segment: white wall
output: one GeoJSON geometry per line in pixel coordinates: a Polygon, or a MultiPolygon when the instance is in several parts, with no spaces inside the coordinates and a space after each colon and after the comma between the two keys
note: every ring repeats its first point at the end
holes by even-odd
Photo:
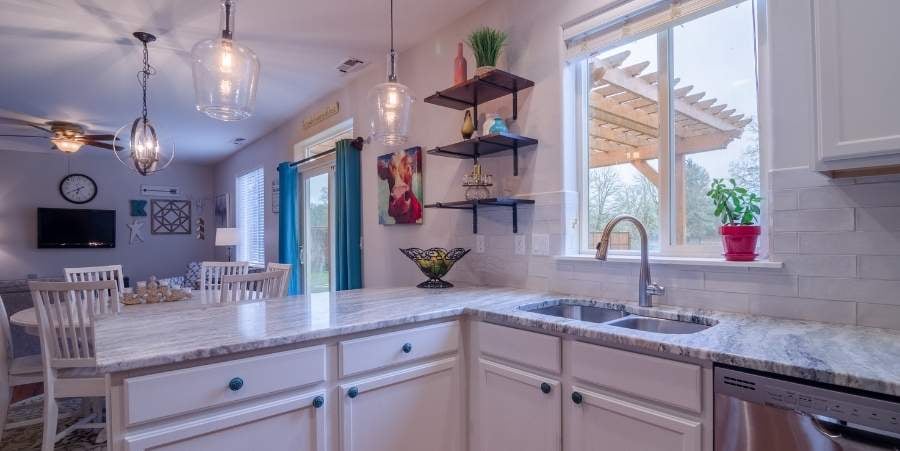
{"type": "MultiPolygon", "coordinates": [[[[176,162],[164,171],[149,177],[142,177],[131,172],[110,155],[90,155],[90,150],[71,155],[68,170],[66,156],[59,153],[39,153],[2,150],[0,154],[0,260],[0,280],[25,278],[29,273],[43,277],[62,276],[62,267],[122,264],[126,275],[135,280],[143,280],[152,275],[163,277],[183,274],[188,262],[211,258],[213,246],[212,167],[176,162]],[[143,218],[145,243],[129,244],[130,199],[150,199],[139,195],[140,184],[174,185],[182,187],[185,199],[208,199],[204,215],[207,225],[207,240],[198,240],[192,235],[154,235],[150,233],[149,217],[143,218]],[[116,247],[112,249],[38,249],[36,242],[36,207],[109,209],[116,210],[116,247]],[[83,173],[94,179],[98,186],[97,198],[86,204],[78,205],[67,202],[59,195],[58,186],[66,172],[83,173]]],[[[192,208],[192,231],[199,212],[192,208]]]]}
{"type": "MultiPolygon", "coordinates": [[[[763,43],[760,59],[763,159],[772,171],[765,196],[769,201],[772,257],[786,262],[784,269],[771,270],[653,265],[654,277],[669,289],[660,303],[844,323],[900,328],[900,239],[900,177],[830,181],[807,169],[814,146],[811,27],[808,2],[769,0],[768,41],[763,43]]],[[[488,25],[507,30],[511,38],[501,67],[535,81],[535,87],[521,94],[519,118],[511,130],[540,140],[538,147],[521,152],[520,177],[512,178],[510,157],[481,160],[500,185],[494,188],[534,198],[538,204],[520,213],[520,234],[544,233],[551,236],[551,256],[574,250],[576,239],[571,225],[577,214],[577,194],[573,192],[574,152],[565,152],[561,25],[603,5],[597,1],[494,0],[401,54],[399,76],[420,99],[451,84],[455,44],[476,26],[488,25]]],[[[487,253],[468,255],[451,273],[449,279],[484,284],[517,286],[634,301],[637,293],[637,265],[629,263],[567,262],[551,257],[514,255],[509,211],[497,208],[479,218],[480,232],[486,236],[487,253]]],[[[422,226],[379,226],[377,220],[375,158],[386,150],[374,143],[363,151],[364,273],[367,287],[409,285],[421,279],[414,266],[395,249],[399,247],[474,246],[469,213],[427,209],[422,226]]],[[[358,134],[368,134],[365,100],[369,88],[383,80],[383,65],[375,64],[342,89],[325,97],[312,108],[216,168],[216,189],[232,188],[235,173],[265,163],[268,177],[273,176],[275,162],[290,159],[291,145],[317,131],[301,132],[300,118],[335,99],[341,101],[341,114],[320,126],[324,128],[353,116],[358,134]]],[[[462,113],[417,101],[414,106],[410,144],[428,148],[457,141],[462,113]]],[[[471,162],[428,156],[425,163],[425,202],[462,199],[461,177],[471,168],[471,162]]],[[[276,249],[276,217],[267,217],[267,249],[276,249]]],[[[510,99],[501,99],[480,109],[510,115],[510,99]]],[[[471,73],[475,59],[467,52],[471,73]]]]}

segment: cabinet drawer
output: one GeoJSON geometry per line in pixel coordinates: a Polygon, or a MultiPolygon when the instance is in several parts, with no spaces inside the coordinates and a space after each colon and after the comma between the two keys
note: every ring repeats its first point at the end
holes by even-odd
{"type": "Polygon", "coordinates": [[[482,354],[544,370],[557,374],[561,373],[561,340],[557,337],[481,322],[477,322],[479,350],[482,354]]]}
{"type": "Polygon", "coordinates": [[[345,341],[339,342],[341,376],[347,376],[403,363],[405,362],[457,351],[459,344],[459,325],[457,321],[449,322],[345,341]]]}
{"type": "Polygon", "coordinates": [[[567,362],[575,378],[617,391],[699,413],[702,409],[701,372],[700,366],[579,342],[572,342],[566,354],[567,362]]]}
{"type": "Polygon", "coordinates": [[[124,391],[127,419],[127,424],[131,425],[159,418],[176,415],[289,389],[325,381],[325,350],[324,345],[310,348],[289,351],[156,374],[131,378],[124,380],[124,391]],[[231,386],[231,382],[238,378],[242,383],[231,386]]]}

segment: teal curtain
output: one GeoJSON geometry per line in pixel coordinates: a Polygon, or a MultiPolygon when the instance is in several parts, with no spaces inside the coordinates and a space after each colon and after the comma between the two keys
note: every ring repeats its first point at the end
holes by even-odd
{"type": "Polygon", "coordinates": [[[335,290],[348,290],[362,287],[361,215],[361,164],[360,151],[354,147],[352,139],[345,139],[338,142],[336,146],[335,184],[336,188],[335,197],[336,201],[335,210],[335,240],[336,244],[335,255],[335,290]]]}
{"type": "Polygon", "coordinates": [[[291,166],[288,162],[282,162],[278,167],[280,189],[279,194],[279,263],[292,264],[288,285],[288,294],[294,295],[303,293],[301,273],[299,230],[299,192],[298,185],[299,173],[295,166],[291,166]]]}

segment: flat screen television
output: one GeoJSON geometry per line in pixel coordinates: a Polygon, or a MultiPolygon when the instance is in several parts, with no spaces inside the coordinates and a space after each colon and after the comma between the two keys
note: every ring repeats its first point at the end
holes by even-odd
{"type": "Polygon", "coordinates": [[[115,248],[116,214],[114,210],[76,209],[37,208],[37,236],[38,248],[115,248]]]}

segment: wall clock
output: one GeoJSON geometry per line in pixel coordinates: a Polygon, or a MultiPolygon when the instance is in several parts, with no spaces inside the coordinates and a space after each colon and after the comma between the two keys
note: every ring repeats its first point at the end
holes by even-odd
{"type": "Polygon", "coordinates": [[[70,174],[63,178],[59,185],[59,191],[62,197],[71,203],[80,204],[84,204],[93,200],[97,193],[97,186],[93,179],[86,175],[82,174],[70,174]]]}

